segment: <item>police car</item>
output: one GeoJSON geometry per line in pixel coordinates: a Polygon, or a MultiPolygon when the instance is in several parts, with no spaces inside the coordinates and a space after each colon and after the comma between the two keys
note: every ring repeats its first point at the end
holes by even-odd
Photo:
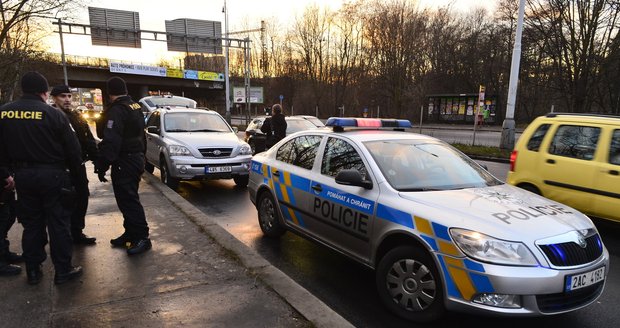
{"type": "Polygon", "coordinates": [[[253,157],[248,188],[251,199],[257,209],[260,228],[266,237],[278,237],[289,230],[329,247],[374,269],[378,294],[387,308],[400,317],[421,322],[436,320],[446,310],[514,316],[536,316],[562,313],[585,307],[595,301],[602,293],[609,266],[609,255],[595,226],[587,216],[567,206],[501,182],[479,165],[451,146],[435,138],[404,132],[412,124],[405,120],[330,118],[325,129],[302,131],[286,137],[269,150],[253,157]],[[386,126],[398,131],[385,131],[386,126]]]}

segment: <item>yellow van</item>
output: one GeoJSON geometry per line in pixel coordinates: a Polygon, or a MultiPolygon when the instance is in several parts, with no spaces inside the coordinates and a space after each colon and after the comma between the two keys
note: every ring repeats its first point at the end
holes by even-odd
{"type": "Polygon", "coordinates": [[[552,113],[536,119],[525,129],[511,155],[510,168],[507,179],[508,183],[570,206],[589,215],[620,222],[620,117],[603,115],[552,113]]]}

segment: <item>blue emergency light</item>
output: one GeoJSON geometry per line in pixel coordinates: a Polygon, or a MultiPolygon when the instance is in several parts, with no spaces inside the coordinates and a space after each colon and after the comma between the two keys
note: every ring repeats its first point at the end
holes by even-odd
{"type": "Polygon", "coordinates": [[[388,119],[366,118],[350,118],[332,117],[327,120],[326,126],[333,127],[338,127],[343,128],[347,127],[368,128],[398,128],[402,129],[407,128],[411,128],[412,126],[410,120],[398,119],[388,119]]]}

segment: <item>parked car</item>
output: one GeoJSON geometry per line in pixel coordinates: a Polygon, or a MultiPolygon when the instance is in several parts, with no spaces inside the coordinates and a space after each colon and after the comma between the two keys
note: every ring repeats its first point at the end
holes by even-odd
{"type": "Polygon", "coordinates": [[[301,117],[309,121],[314,124],[317,128],[321,128],[326,126],[325,125],[321,120],[314,116],[306,115],[298,115],[292,117],[301,117]]]}
{"type": "Polygon", "coordinates": [[[201,109],[181,108],[157,108],[147,116],[145,131],[146,153],[146,170],[152,173],[155,167],[159,168],[161,175],[161,180],[171,188],[176,189],[181,180],[233,179],[238,186],[246,186],[248,182],[249,167],[252,153],[249,145],[238,138],[235,132],[228,124],[221,115],[214,111],[201,109]]]}
{"type": "Polygon", "coordinates": [[[160,95],[156,96],[149,96],[141,98],[138,102],[141,106],[144,114],[146,116],[151,112],[158,108],[196,108],[196,102],[192,99],[184,97],[171,95],[160,95]]]}
{"type": "Polygon", "coordinates": [[[536,119],[526,128],[512,152],[510,169],[507,179],[508,183],[573,207],[589,215],[620,222],[620,117],[597,115],[552,113],[536,119]]]}
{"type": "Polygon", "coordinates": [[[97,110],[90,108],[88,108],[84,107],[84,108],[81,112],[82,117],[89,122],[93,122],[98,120],[100,118],[101,114],[101,112],[97,110]]]}
{"type": "Polygon", "coordinates": [[[277,238],[290,231],[317,242],[375,270],[375,282],[379,298],[386,308],[400,317],[414,321],[426,322],[441,318],[445,310],[513,317],[543,316],[573,311],[595,303],[603,292],[609,268],[609,255],[594,224],[587,216],[570,207],[501,182],[469,157],[442,141],[428,136],[404,132],[412,124],[404,120],[330,118],[326,125],[334,128],[301,131],[286,137],[268,150],[253,157],[248,188],[250,198],[257,210],[258,223],[265,237],[277,238]],[[394,131],[381,130],[382,126],[394,127],[394,131]]]}
{"type": "MultiPolygon", "coordinates": [[[[265,147],[266,136],[260,129],[268,116],[260,116],[253,119],[247,127],[245,131],[245,140],[250,146],[254,155],[265,150],[266,146],[265,147]]],[[[287,116],[285,119],[287,123],[287,127],[286,134],[288,135],[300,131],[318,128],[311,121],[299,116],[287,116]]]]}

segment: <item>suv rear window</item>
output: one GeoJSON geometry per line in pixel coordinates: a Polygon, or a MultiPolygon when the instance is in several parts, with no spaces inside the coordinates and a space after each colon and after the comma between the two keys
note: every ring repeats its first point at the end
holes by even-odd
{"type": "Polygon", "coordinates": [[[529,140],[527,144],[527,149],[533,151],[538,151],[543,140],[549,129],[550,125],[551,124],[544,124],[540,126],[539,126],[533,134],[529,140]]]}
{"type": "Polygon", "coordinates": [[[569,125],[561,125],[555,134],[549,149],[549,154],[551,154],[585,160],[591,160],[593,159],[600,133],[600,128],[583,126],[569,125]]]}

